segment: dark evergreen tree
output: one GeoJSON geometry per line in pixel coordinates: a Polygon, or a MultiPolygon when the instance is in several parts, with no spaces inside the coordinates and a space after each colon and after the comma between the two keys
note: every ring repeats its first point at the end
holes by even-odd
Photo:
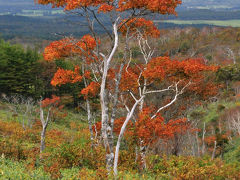
{"type": "Polygon", "coordinates": [[[1,40],[0,43],[0,91],[1,93],[10,94],[21,94],[27,96],[32,96],[34,92],[34,84],[35,78],[32,73],[33,72],[33,68],[39,58],[39,56],[36,50],[31,50],[29,47],[26,51],[21,46],[17,45],[11,45],[1,40]]]}

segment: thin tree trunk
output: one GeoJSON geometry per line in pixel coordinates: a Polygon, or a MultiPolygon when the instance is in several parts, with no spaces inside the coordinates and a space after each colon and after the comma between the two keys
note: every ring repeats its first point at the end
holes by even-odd
{"type": "Polygon", "coordinates": [[[143,97],[140,98],[140,99],[136,101],[131,110],[128,114],[125,121],[124,122],[121,128],[120,134],[119,134],[117,143],[115,151],[114,164],[114,175],[116,176],[118,172],[117,168],[118,166],[119,151],[122,138],[126,129],[128,123],[132,117],[135,110],[137,106],[142,100],[143,97]]]}
{"type": "Polygon", "coordinates": [[[141,169],[144,170],[147,168],[146,161],[146,146],[144,146],[143,142],[144,144],[143,140],[140,140],[140,150],[141,164],[141,169]]]}
{"type": "Polygon", "coordinates": [[[197,151],[197,155],[199,158],[200,154],[200,150],[198,136],[198,132],[196,132],[196,137],[197,151]]]}
{"type": "Polygon", "coordinates": [[[115,87],[114,100],[113,104],[111,118],[109,127],[110,126],[109,130],[111,130],[112,131],[108,131],[108,140],[110,149],[110,153],[111,157],[110,156],[112,163],[111,161],[111,166],[112,168],[114,157],[114,153],[113,155],[114,148],[113,150],[114,146],[114,138],[113,133],[114,127],[114,123],[116,116],[118,102],[119,92],[119,87],[121,79],[122,69],[123,71],[124,64],[122,63],[121,65],[118,73],[117,76],[115,87]]]}
{"type": "Polygon", "coordinates": [[[136,146],[135,149],[135,164],[136,164],[138,160],[138,155],[139,157],[138,152],[138,146],[136,146]]]}
{"type": "Polygon", "coordinates": [[[215,140],[214,142],[214,149],[212,155],[212,159],[211,157],[212,161],[215,157],[216,147],[217,142],[215,140]]]}
{"type": "MultiPolygon", "coordinates": [[[[88,122],[90,134],[90,138],[92,142],[94,138],[93,137],[92,121],[92,116],[90,102],[88,98],[86,98],[87,113],[88,117],[88,122]]],[[[85,88],[88,86],[87,83],[86,79],[83,75],[83,80],[84,82],[85,88]]],[[[84,65],[82,65],[82,73],[84,74],[85,69],[84,71],[84,65]]]]}
{"type": "Polygon", "coordinates": [[[205,138],[206,128],[206,124],[204,121],[204,125],[202,139],[202,155],[204,155],[205,151],[205,138]]]}
{"type": "Polygon", "coordinates": [[[93,137],[92,121],[92,115],[90,105],[90,103],[88,99],[86,99],[87,108],[88,120],[89,129],[90,133],[90,138],[92,142],[94,138],[93,137]]]}
{"type": "Polygon", "coordinates": [[[101,110],[102,116],[101,114],[102,130],[101,128],[103,142],[107,153],[106,156],[106,166],[109,173],[111,169],[112,168],[114,156],[113,151],[113,143],[109,144],[109,138],[107,138],[112,136],[112,129],[110,125],[109,125],[108,102],[106,84],[107,79],[108,71],[110,67],[110,63],[117,49],[118,45],[118,39],[117,24],[118,18],[114,24],[113,27],[115,38],[114,46],[108,58],[107,59],[104,55],[104,66],[103,70],[101,86],[100,91],[100,98],[101,110]]]}
{"type": "Polygon", "coordinates": [[[41,138],[40,151],[40,155],[41,157],[43,150],[44,152],[45,147],[45,143],[46,129],[47,128],[45,124],[43,128],[42,127],[41,138]]]}
{"type": "Polygon", "coordinates": [[[40,102],[40,118],[42,125],[41,139],[40,150],[40,159],[42,159],[42,152],[44,151],[45,147],[45,142],[46,130],[50,120],[50,114],[52,107],[49,107],[46,119],[44,119],[44,112],[42,108],[42,102],[41,104],[42,99],[40,102]]]}

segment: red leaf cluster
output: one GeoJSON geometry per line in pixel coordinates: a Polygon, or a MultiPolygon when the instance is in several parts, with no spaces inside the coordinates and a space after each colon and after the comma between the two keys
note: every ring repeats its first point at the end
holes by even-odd
{"type": "MultiPolygon", "coordinates": [[[[75,66],[75,67],[74,71],[70,70],[66,70],[61,68],[58,69],[56,73],[55,73],[53,78],[51,82],[52,85],[54,86],[61,85],[69,83],[73,83],[80,82],[82,81],[82,77],[79,72],[79,66],[75,66]]],[[[86,75],[89,76],[89,74],[86,75]]]]}
{"type": "Polygon", "coordinates": [[[62,58],[71,56],[72,55],[78,55],[83,56],[89,59],[90,59],[89,56],[93,56],[91,52],[96,47],[96,43],[95,39],[91,36],[90,35],[86,35],[82,37],[81,40],[77,40],[73,38],[67,38],[57,41],[52,42],[50,45],[45,48],[44,53],[43,55],[45,60],[49,61],[62,58]]]}
{"type": "Polygon", "coordinates": [[[52,98],[47,98],[45,99],[41,102],[42,104],[41,103],[42,107],[43,108],[50,106],[58,106],[60,102],[60,97],[56,96],[57,95],[52,95],[52,98]]]}
{"type": "Polygon", "coordinates": [[[188,123],[186,118],[179,119],[175,120],[171,120],[165,124],[164,119],[159,113],[155,118],[151,119],[151,115],[153,111],[153,109],[146,107],[139,113],[139,117],[136,123],[136,127],[135,132],[138,138],[140,138],[146,144],[153,143],[159,139],[167,140],[173,138],[175,134],[182,134],[182,135],[186,133],[189,128],[190,131],[191,127],[189,123],[188,123]]]}
{"type": "Polygon", "coordinates": [[[154,25],[153,21],[144,19],[145,18],[133,18],[129,20],[123,20],[123,21],[119,26],[121,27],[120,31],[125,35],[128,29],[129,29],[129,33],[132,34],[136,33],[137,31],[141,32],[144,36],[147,36],[156,38],[160,36],[160,32],[156,26],[154,25]]]}
{"type": "Polygon", "coordinates": [[[125,66],[123,71],[121,79],[120,86],[121,91],[125,91],[130,90],[135,91],[138,87],[139,86],[137,81],[138,81],[139,74],[140,72],[138,68],[134,67],[128,67],[127,70],[125,66]]]}
{"type": "Polygon", "coordinates": [[[110,5],[105,3],[101,5],[98,9],[98,13],[102,12],[105,13],[109,12],[114,10],[116,8],[112,5],[110,5]]]}
{"type": "Polygon", "coordinates": [[[170,0],[151,0],[153,1],[145,0],[119,0],[118,7],[118,11],[124,11],[132,9],[145,9],[155,13],[166,14],[176,14],[175,9],[181,2],[180,0],[174,0],[176,1],[170,0]]]}
{"type": "Polygon", "coordinates": [[[100,87],[99,83],[92,81],[94,82],[92,82],[85,88],[81,90],[81,94],[84,95],[85,98],[92,97],[96,96],[98,94],[100,87]]]}
{"type": "MultiPolygon", "coordinates": [[[[127,138],[131,138],[135,137],[138,139],[144,140],[143,141],[145,145],[155,143],[158,139],[167,140],[174,138],[174,135],[183,135],[189,130],[192,132],[197,130],[192,128],[190,124],[187,120],[186,118],[183,118],[175,120],[170,120],[170,121],[166,123],[163,117],[159,114],[155,117],[156,118],[151,119],[151,114],[154,112],[154,108],[148,107],[146,107],[139,113],[138,118],[135,124],[131,121],[128,123],[126,132],[125,133],[125,137],[127,138]]],[[[118,134],[119,134],[122,126],[125,120],[125,117],[121,117],[117,119],[116,118],[114,125],[114,132],[118,134]]],[[[101,122],[95,123],[96,129],[93,125],[94,130],[98,132],[100,132],[101,126],[101,122]]]]}
{"type": "Polygon", "coordinates": [[[88,7],[99,7],[99,5],[101,9],[107,9],[100,6],[106,4],[112,4],[116,10],[121,12],[129,10],[139,9],[146,10],[150,11],[154,13],[167,14],[176,14],[175,9],[177,6],[181,4],[181,0],[174,0],[176,1],[170,0],[151,0],[153,1],[145,0],[121,0],[117,1],[111,0],[35,0],[37,3],[45,5],[50,4],[52,4],[52,7],[64,7],[67,11],[88,7]]]}
{"type": "Polygon", "coordinates": [[[148,63],[146,71],[143,74],[145,78],[152,80],[160,79],[161,80],[168,78],[170,80],[175,80],[173,81],[184,79],[193,79],[191,80],[198,79],[203,79],[203,73],[201,72],[208,71],[215,71],[219,68],[215,66],[209,66],[205,64],[204,63],[202,59],[188,59],[181,61],[176,60],[172,60],[168,57],[156,57],[158,58],[154,58],[148,63]]]}

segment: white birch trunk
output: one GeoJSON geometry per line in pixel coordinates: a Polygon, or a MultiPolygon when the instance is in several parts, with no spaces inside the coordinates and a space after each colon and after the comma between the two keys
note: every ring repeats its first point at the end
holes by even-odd
{"type": "Polygon", "coordinates": [[[203,132],[202,139],[202,155],[206,154],[205,153],[205,139],[206,127],[206,123],[204,122],[203,132]]]}
{"type": "Polygon", "coordinates": [[[102,130],[101,128],[103,142],[107,153],[106,156],[106,163],[107,169],[109,172],[112,167],[113,160],[114,156],[113,151],[113,144],[109,144],[109,140],[108,137],[111,136],[112,130],[110,125],[109,124],[108,104],[109,104],[107,97],[107,91],[106,86],[108,71],[110,67],[110,63],[117,49],[119,41],[118,39],[117,24],[118,18],[115,22],[113,26],[113,30],[115,38],[114,45],[112,50],[108,58],[103,55],[102,55],[104,58],[104,64],[102,78],[100,91],[100,95],[101,113],[102,130]]]}
{"type": "Polygon", "coordinates": [[[45,148],[45,144],[46,130],[47,126],[44,126],[42,129],[41,135],[41,139],[40,150],[40,155],[41,155],[45,148]]]}
{"type": "Polygon", "coordinates": [[[114,164],[114,174],[117,175],[118,171],[117,172],[118,163],[119,151],[122,138],[126,129],[128,123],[132,117],[138,104],[141,102],[143,97],[140,98],[140,99],[136,101],[131,110],[128,114],[124,122],[124,123],[121,128],[120,134],[119,134],[117,143],[115,151],[114,164]]]}
{"type": "MultiPolygon", "coordinates": [[[[93,138],[94,140],[93,135],[92,120],[92,116],[90,102],[88,98],[86,98],[87,113],[88,117],[88,122],[90,134],[90,138],[93,143],[93,138]]],[[[83,79],[85,87],[86,89],[87,85],[88,87],[86,79],[83,75],[83,79]]],[[[84,65],[82,65],[82,74],[84,74],[84,65]]]]}
{"type": "Polygon", "coordinates": [[[41,137],[40,152],[40,159],[42,159],[42,152],[43,152],[45,148],[45,144],[46,130],[48,126],[50,120],[50,116],[51,110],[52,107],[49,107],[46,119],[45,121],[44,116],[44,112],[42,108],[42,104],[40,100],[40,118],[42,126],[41,137]]]}
{"type": "Polygon", "coordinates": [[[86,99],[87,108],[88,120],[89,129],[90,133],[90,138],[92,142],[94,138],[93,137],[92,121],[92,115],[91,110],[90,103],[88,99],[86,99]]]}

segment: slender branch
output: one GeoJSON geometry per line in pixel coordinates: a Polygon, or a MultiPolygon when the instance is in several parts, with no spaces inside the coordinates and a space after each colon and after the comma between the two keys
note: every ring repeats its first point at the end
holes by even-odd
{"type": "Polygon", "coordinates": [[[113,41],[113,37],[107,29],[103,24],[98,18],[96,15],[95,11],[91,10],[92,13],[94,17],[100,26],[102,26],[105,31],[112,41],[113,41]]]}
{"type": "Polygon", "coordinates": [[[129,92],[130,94],[135,101],[137,101],[136,97],[134,95],[130,90],[129,92]]]}
{"type": "Polygon", "coordinates": [[[110,54],[107,61],[107,64],[109,64],[113,57],[117,49],[118,45],[118,38],[119,40],[118,33],[117,24],[119,19],[121,18],[119,17],[118,17],[115,22],[113,26],[113,30],[115,38],[114,42],[114,46],[111,53],[110,54]]]}
{"type": "Polygon", "coordinates": [[[171,90],[171,91],[175,91],[172,89],[170,89],[174,86],[172,85],[170,86],[166,89],[158,90],[148,91],[143,94],[145,95],[155,93],[159,93],[171,90]]]}
{"type": "Polygon", "coordinates": [[[122,138],[126,129],[128,123],[132,117],[137,106],[142,100],[144,98],[143,96],[139,99],[138,99],[132,107],[131,110],[128,114],[121,128],[120,133],[118,137],[118,139],[115,151],[114,164],[114,174],[117,175],[117,169],[118,163],[119,151],[122,138]]]}
{"type": "Polygon", "coordinates": [[[179,91],[178,88],[178,84],[182,81],[177,81],[179,82],[175,83],[175,95],[173,99],[167,104],[159,108],[156,112],[151,118],[152,119],[154,119],[156,117],[159,112],[173,104],[177,99],[179,95],[180,95],[184,92],[185,88],[186,88],[192,83],[190,82],[186,85],[179,91]]]}
{"type": "Polygon", "coordinates": [[[120,98],[121,96],[121,100],[125,107],[129,114],[130,110],[128,106],[127,106],[125,101],[123,100],[123,96],[121,94],[120,98]]]}

